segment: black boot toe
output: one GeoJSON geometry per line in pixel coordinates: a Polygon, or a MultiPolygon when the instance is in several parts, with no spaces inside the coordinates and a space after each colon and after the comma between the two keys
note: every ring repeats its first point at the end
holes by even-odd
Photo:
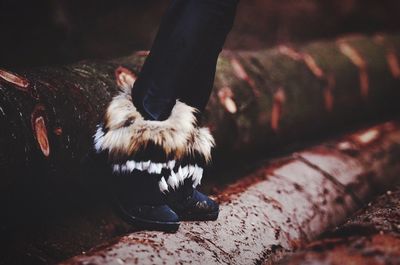
{"type": "Polygon", "coordinates": [[[187,196],[179,201],[173,200],[169,200],[168,204],[179,216],[181,220],[192,221],[213,221],[217,219],[219,214],[219,207],[218,203],[211,199],[209,197],[193,188],[191,193],[187,196]]]}
{"type": "Polygon", "coordinates": [[[150,230],[155,230],[169,232],[176,232],[178,229],[180,224],[178,215],[167,205],[160,205],[156,206],[152,205],[126,205],[119,203],[117,205],[117,209],[122,218],[126,221],[130,223],[137,228],[141,229],[150,230]]]}

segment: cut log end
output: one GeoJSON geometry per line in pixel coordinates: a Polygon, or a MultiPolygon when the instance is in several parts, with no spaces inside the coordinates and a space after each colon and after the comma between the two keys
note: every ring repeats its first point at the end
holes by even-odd
{"type": "Polygon", "coordinates": [[[8,71],[2,70],[0,68],[0,78],[1,78],[6,81],[15,85],[19,88],[18,89],[28,92],[29,82],[28,80],[22,77],[8,71]]]}
{"type": "Polygon", "coordinates": [[[50,153],[50,148],[45,121],[43,117],[37,117],[35,120],[34,125],[35,123],[35,128],[36,138],[42,152],[46,157],[49,157],[50,153]]]}

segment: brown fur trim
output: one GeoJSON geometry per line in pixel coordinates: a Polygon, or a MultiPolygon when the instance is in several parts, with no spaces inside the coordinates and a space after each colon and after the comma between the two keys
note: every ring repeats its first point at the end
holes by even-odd
{"type": "Polygon", "coordinates": [[[196,109],[177,100],[169,118],[163,121],[155,121],[145,120],[135,107],[132,102],[130,94],[123,92],[113,98],[108,107],[104,119],[104,130],[100,127],[95,136],[95,144],[97,151],[107,150],[110,157],[124,157],[129,156],[144,148],[151,142],[156,145],[161,147],[167,155],[172,155],[178,160],[188,153],[188,141],[196,131],[196,120],[195,115],[196,109]]]}
{"type": "Polygon", "coordinates": [[[201,155],[207,163],[211,161],[211,151],[212,149],[215,145],[215,141],[208,128],[204,127],[202,128],[197,128],[192,135],[189,145],[190,149],[190,151],[193,155],[195,153],[201,155]]]}

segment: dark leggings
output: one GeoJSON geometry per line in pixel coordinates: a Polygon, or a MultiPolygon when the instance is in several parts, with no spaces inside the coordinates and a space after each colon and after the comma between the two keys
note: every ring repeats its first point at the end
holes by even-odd
{"type": "Polygon", "coordinates": [[[167,119],[177,98],[202,112],[207,104],[213,85],[218,55],[221,51],[227,35],[232,28],[237,6],[239,0],[173,0],[162,21],[157,35],[147,59],[132,90],[134,104],[145,118],[153,120],[162,120],[167,119]]]}

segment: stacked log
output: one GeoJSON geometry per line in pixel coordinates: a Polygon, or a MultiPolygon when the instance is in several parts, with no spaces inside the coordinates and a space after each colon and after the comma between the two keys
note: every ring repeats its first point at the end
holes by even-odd
{"type": "Polygon", "coordinates": [[[329,264],[333,265],[346,264],[400,264],[400,187],[396,188],[389,190],[384,194],[374,200],[339,227],[332,232],[327,234],[320,240],[311,243],[302,250],[295,254],[282,260],[280,264],[292,265],[311,264],[329,264]]]}
{"type": "MultiPolygon", "coordinates": [[[[136,232],[94,249],[85,254],[61,263],[66,265],[79,264],[259,264],[272,264],[286,254],[304,246],[325,231],[341,223],[375,194],[390,187],[398,178],[400,171],[399,155],[400,151],[400,123],[390,122],[348,135],[294,154],[281,160],[262,167],[257,171],[231,185],[219,193],[218,199],[221,204],[220,218],[215,222],[184,222],[176,234],[169,234],[148,231],[136,232]]],[[[338,242],[338,250],[343,252],[342,242],[338,242]]],[[[396,202],[388,206],[389,211],[396,202]]],[[[398,243],[398,239],[389,239],[398,243]]],[[[352,231],[350,222],[348,230],[352,231]]],[[[385,239],[377,238],[378,242],[385,239]]],[[[399,217],[394,213],[393,218],[399,217]]]]}
{"type": "MultiPolygon", "coordinates": [[[[400,69],[398,56],[400,49],[400,38],[396,35],[374,37],[355,37],[333,41],[317,42],[298,47],[283,46],[270,50],[250,52],[242,51],[226,51],[219,60],[215,86],[205,114],[204,124],[210,127],[217,140],[220,152],[226,154],[237,154],[246,152],[257,153],[301,139],[308,139],[363,122],[383,118],[398,111],[400,69]]],[[[147,53],[139,51],[130,57],[108,62],[83,62],[69,66],[44,68],[13,73],[5,70],[0,70],[0,151],[1,193],[15,190],[28,183],[33,184],[48,175],[52,177],[44,182],[56,180],[54,184],[73,182],[83,179],[77,172],[92,143],[92,137],[97,123],[111,97],[116,94],[119,85],[132,81],[138,73],[147,53]]]]}

